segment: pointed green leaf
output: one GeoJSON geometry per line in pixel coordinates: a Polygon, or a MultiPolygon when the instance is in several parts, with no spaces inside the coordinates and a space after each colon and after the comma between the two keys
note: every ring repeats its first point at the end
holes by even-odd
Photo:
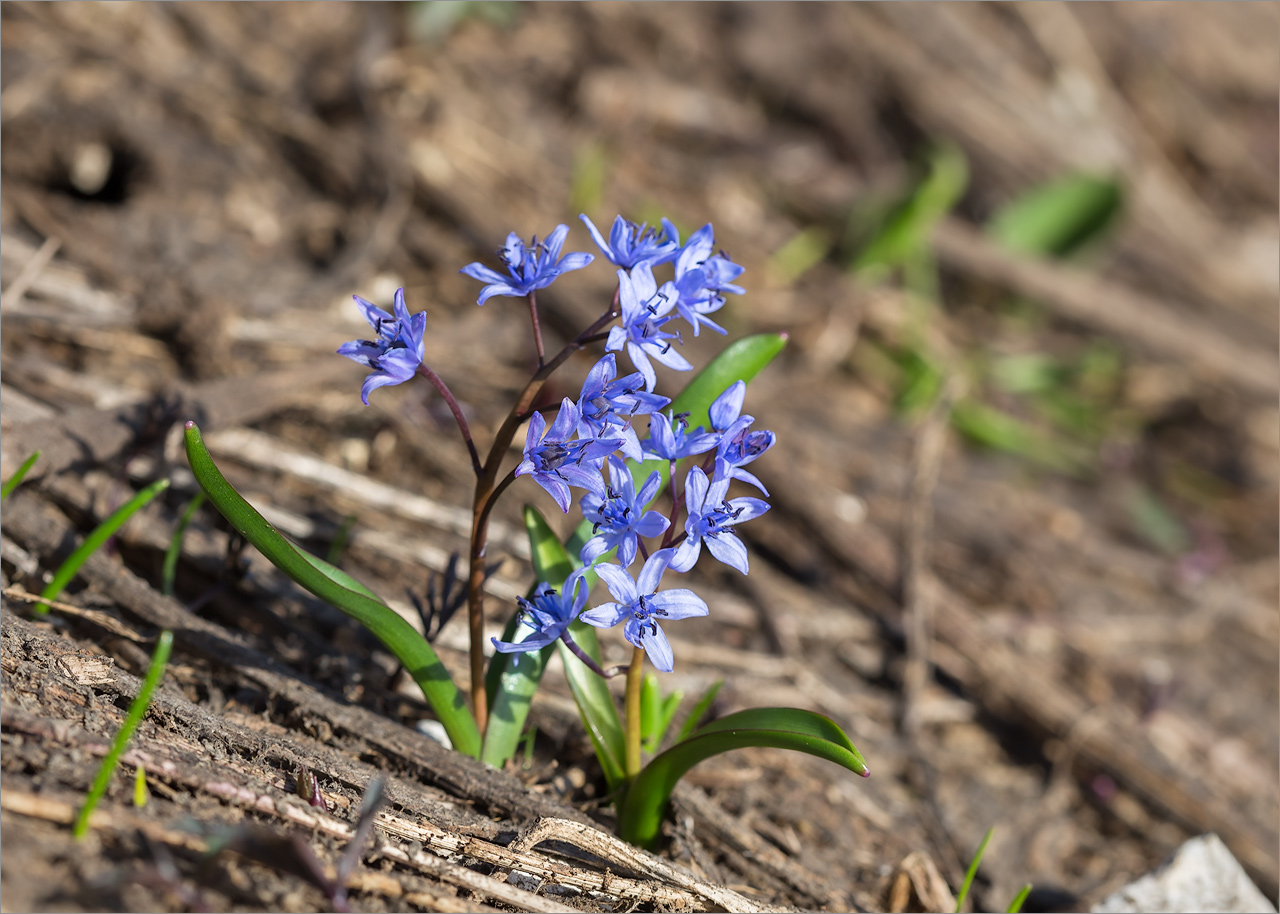
{"type": "MultiPolygon", "coordinates": [[[[89,557],[98,549],[131,517],[157,495],[169,487],[170,481],[166,478],[154,482],[136,494],[92,531],[82,544],[62,563],[41,595],[44,600],[55,600],[89,557]]],[[[36,613],[48,613],[47,604],[39,603],[33,608],[36,613]]]]}
{"type": "MultiPolygon", "coordinates": [[[[615,703],[605,680],[591,670],[561,642],[557,642],[556,647],[563,664],[570,689],[593,744],[610,788],[618,786],[624,779],[622,761],[624,757],[625,739],[615,703]]],[[[525,525],[530,537],[532,561],[539,580],[561,588],[574,567],[574,563],[539,511],[530,505],[524,508],[525,525]]],[[[600,663],[600,651],[594,628],[576,620],[569,628],[570,636],[595,662],[600,663]]]]}
{"type": "Polygon", "coordinates": [[[17,488],[43,452],[38,450],[28,457],[14,474],[0,486],[0,501],[4,500],[17,488]]]}
{"type": "Polygon", "coordinates": [[[829,760],[865,777],[869,772],[858,750],[835,723],[822,715],[800,709],[762,708],[735,713],[699,729],[693,735],[654,758],[629,787],[619,810],[619,833],[623,839],[642,847],[653,847],[672,792],[679,779],[696,764],[714,755],[740,748],[755,746],[791,749],[829,760]]]}
{"type": "Polygon", "coordinates": [[[199,508],[203,505],[207,498],[204,492],[200,490],[191,501],[181,517],[172,537],[163,562],[162,571],[162,593],[166,596],[173,596],[177,564],[181,554],[182,544],[186,530],[199,508]]]}
{"type": "Polygon", "coordinates": [[[187,422],[185,436],[186,451],[193,473],[210,500],[235,528],[273,564],[296,583],[343,611],[369,629],[401,662],[423,691],[456,750],[477,758],[481,752],[480,734],[461,694],[429,643],[405,620],[363,586],[339,570],[293,545],[239,495],[217,468],[194,422],[187,422]]]}
{"type": "Polygon", "coordinates": [[[697,729],[699,721],[706,715],[719,692],[726,682],[722,679],[715,682],[695,705],[677,737],[677,742],[685,740],[697,729]]]}

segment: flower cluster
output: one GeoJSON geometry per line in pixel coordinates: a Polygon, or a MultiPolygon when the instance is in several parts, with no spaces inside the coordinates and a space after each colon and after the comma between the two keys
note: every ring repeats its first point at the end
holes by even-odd
{"type": "MultiPolygon", "coordinates": [[[[704,326],[722,334],[725,330],[710,317],[725,306],[725,295],[744,293],[735,281],[744,269],[714,249],[713,226],[705,225],[681,244],[678,228],[664,218],[657,229],[616,218],[607,240],[586,215],[581,218],[606,259],[617,268],[616,308],[605,316],[618,319],[605,338],[605,353],[589,371],[576,401],[565,397],[551,422],[539,411],[530,413],[522,458],[512,476],[530,476],[568,513],[574,499],[570,488],[581,489],[580,509],[592,532],[577,556],[583,565],[566,583],[561,596],[544,584],[520,604],[521,620],[531,630],[518,642],[493,641],[503,653],[538,650],[566,635],[575,618],[602,628],[623,623],[624,638],[647,653],[657,669],[670,672],[674,658],[660,623],[708,613],[707,604],[687,588],[658,590],[664,572],[690,572],[706,548],[713,558],[745,574],[749,567],[747,549],[733,528],[770,510],[767,502],[757,497],[728,497],[735,479],[768,493],[758,478],[743,468],[774,445],[773,432],[753,430],[754,417],[742,414],[746,386],[740,379],[724,390],[707,411],[710,428],[690,426],[690,414],[675,411],[670,398],[655,392],[658,379],[654,363],[680,372],[693,369],[681,352],[680,320],[697,336],[704,326]],[[587,589],[582,574],[594,569],[615,599],[586,611],[587,589]],[[669,479],[673,487],[668,513],[652,508],[669,479]],[[617,353],[625,353],[635,370],[619,377],[617,353]],[[654,270],[670,264],[671,278],[659,282],[654,270]],[[644,562],[637,578],[628,570],[639,556],[644,562]],[[635,423],[647,419],[647,435],[641,437],[635,423]],[[657,461],[661,469],[643,473],[647,461],[657,461]]],[[[560,225],[542,242],[525,243],[513,232],[498,254],[508,275],[474,262],[460,272],[486,284],[476,303],[500,296],[532,296],[565,273],[587,266],[594,257],[584,252],[561,254],[569,227],[560,225]]],[[[348,343],[338,351],[375,369],[365,382],[364,399],[373,388],[405,381],[422,365],[425,316],[407,314],[402,290],[396,294],[395,317],[357,297],[379,340],[348,343]]]]}

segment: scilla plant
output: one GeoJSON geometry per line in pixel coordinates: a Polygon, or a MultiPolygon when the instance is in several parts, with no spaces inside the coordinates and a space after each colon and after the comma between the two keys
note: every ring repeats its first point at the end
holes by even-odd
{"type": "Polygon", "coordinates": [[[475,475],[468,584],[469,704],[425,638],[364,585],[287,541],[232,489],[213,463],[194,423],[185,426],[189,464],[212,502],[250,542],[292,579],[364,624],[396,655],[424,692],[456,750],[501,767],[517,752],[531,700],[552,652],[556,650],[615,801],[621,836],[642,847],[655,844],[673,787],[692,766],[715,754],[747,746],[781,747],[817,755],[865,777],[869,773],[857,749],[834,721],[808,710],[769,708],[740,711],[691,730],[645,765],[641,746],[656,747],[675,709],[643,671],[646,659],[659,671],[670,672],[676,662],[664,627],[711,610],[692,589],[672,585],[676,576],[709,559],[748,574],[749,552],[734,530],[769,510],[767,487],[748,469],[776,439],[743,411],[747,383],[785,346],[785,335],[761,334],[732,343],[673,398],[658,392],[657,366],[676,371],[693,370],[680,351],[682,332],[726,332],[714,319],[744,269],[715,249],[710,223],[683,241],[667,219],[656,229],[617,217],[607,238],[583,215],[593,239],[616,269],[617,288],[598,318],[550,357],[544,350],[536,294],[567,273],[587,267],[595,258],[589,253],[562,253],[568,226],[527,244],[513,232],[497,254],[505,272],[474,262],[460,271],[484,284],[477,305],[505,296],[526,299],[538,366],[482,457],[455,396],[426,362],[426,313],[411,314],[401,289],[390,312],[356,295],[355,300],[373,330],[373,338],[346,343],[337,352],[370,368],[361,393],[365,404],[375,389],[424,377],[451,409],[475,475]],[[499,638],[486,639],[484,585],[488,523],[495,505],[523,477],[543,488],[566,514],[576,501],[583,518],[568,542],[562,544],[536,508],[523,509],[537,581],[499,638]],[[538,404],[548,379],[576,352],[600,343],[605,351],[587,374],[579,396],[548,408],[538,404]],[[604,669],[596,631],[618,627],[632,649],[628,665],[604,669]],[[626,675],[625,706],[620,715],[606,679],[626,675]],[[526,428],[521,460],[505,459],[520,428],[526,428]],[[591,599],[596,578],[606,586],[610,601],[591,599]],[[672,278],[659,282],[654,270],[670,268],[672,278]],[[621,373],[619,353],[630,361],[633,372],[621,373]],[[729,496],[734,485],[752,494],[729,496]]]}

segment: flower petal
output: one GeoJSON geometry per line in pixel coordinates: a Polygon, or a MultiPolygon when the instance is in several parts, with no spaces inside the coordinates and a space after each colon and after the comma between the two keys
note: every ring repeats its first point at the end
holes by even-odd
{"type": "Polygon", "coordinates": [[[709,610],[707,604],[691,590],[683,588],[677,588],[658,592],[647,598],[647,602],[652,606],[664,610],[668,619],[676,620],[685,618],[709,615],[709,610]]]}
{"type": "Polygon", "coordinates": [[[720,431],[727,429],[739,416],[745,399],[745,382],[738,380],[724,391],[711,405],[709,412],[713,428],[720,431]]]}
{"type": "MultiPolygon", "coordinates": [[[[631,615],[628,605],[612,602],[608,602],[582,613],[578,618],[582,621],[591,625],[602,628],[609,628],[631,615]]],[[[612,567],[607,565],[603,565],[598,568],[612,567]]]]}
{"type": "Polygon", "coordinates": [[[627,606],[636,602],[640,595],[636,587],[636,583],[625,569],[613,564],[602,564],[595,567],[596,573],[604,582],[615,599],[627,606]]]}
{"type": "Polygon", "coordinates": [[[656,623],[644,627],[640,635],[641,645],[656,669],[662,672],[671,672],[673,668],[673,655],[669,641],[660,627],[656,623]]]}
{"type": "Polygon", "coordinates": [[[735,534],[727,530],[723,530],[715,534],[705,537],[706,546],[715,557],[723,563],[738,570],[744,574],[748,574],[748,554],[745,546],[735,534]]]}

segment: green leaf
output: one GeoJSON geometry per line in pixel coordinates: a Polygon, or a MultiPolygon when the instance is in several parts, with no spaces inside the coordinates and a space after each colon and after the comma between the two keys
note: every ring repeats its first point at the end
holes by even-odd
{"type": "Polygon", "coordinates": [[[1026,883],[1018,892],[1006,910],[1006,914],[1019,914],[1023,905],[1033,888],[1032,884],[1026,883]]]}
{"type": "MultiPolygon", "coordinates": [[[[556,647],[565,669],[568,684],[588,732],[610,789],[615,789],[625,783],[625,736],[614,700],[605,680],[589,668],[561,642],[557,642],[556,647]]],[[[597,664],[601,664],[601,655],[595,628],[583,622],[576,621],[569,626],[570,636],[597,664]]]]}
{"type": "Polygon", "coordinates": [[[1056,180],[1024,193],[1000,210],[989,223],[988,231],[993,238],[1009,250],[1019,253],[1043,256],[1068,256],[1100,237],[1115,221],[1122,209],[1123,197],[1121,187],[1115,180],[1087,174],[1075,174],[1056,180]]]}
{"type": "Polygon", "coordinates": [[[641,734],[643,751],[651,754],[657,751],[667,731],[684,696],[683,690],[676,690],[664,698],[661,694],[660,684],[657,676],[651,672],[647,672],[642,681],[641,704],[641,734]]]}
{"type": "Polygon", "coordinates": [[[207,498],[204,492],[200,490],[191,501],[181,517],[172,537],[164,559],[162,570],[162,593],[166,596],[173,596],[177,564],[181,554],[182,544],[186,530],[199,508],[203,505],[207,498]]]}
{"type": "MultiPolygon", "coordinates": [[[[504,654],[497,651],[491,659],[485,676],[490,708],[490,718],[484,738],[482,761],[500,768],[515,754],[520,742],[531,703],[554,647],[550,645],[536,652],[504,654]]],[[[536,510],[526,506],[525,522],[530,541],[531,555],[538,580],[545,581],[560,589],[572,568],[557,537],[536,510]]],[[[532,628],[521,623],[518,612],[507,622],[501,640],[518,643],[535,632],[532,628]]]]}
{"type": "Polygon", "coordinates": [[[240,496],[216,467],[194,422],[187,422],[185,436],[186,452],[194,475],[215,506],[239,532],[272,563],[295,582],[364,625],[397,657],[420,687],[456,749],[475,758],[480,756],[481,744],[479,730],[460,693],[429,643],[403,618],[353,578],[293,545],[240,496]]]}
{"type": "MultiPolygon", "coordinates": [[[[170,481],[166,478],[150,484],[114,512],[96,528],[76,550],[62,563],[41,595],[43,600],[55,600],[89,557],[98,549],[131,517],[161,492],[169,487],[170,481]]],[[[48,613],[48,608],[45,603],[39,603],[33,608],[36,613],[48,613]]]]}
{"type": "MultiPolygon", "coordinates": [[[[564,666],[567,680],[611,790],[624,782],[625,738],[615,703],[605,680],[589,668],[559,640],[555,645],[564,666]]],[[[539,511],[531,506],[524,506],[524,520],[530,539],[532,561],[538,578],[560,588],[575,565],[539,511]]],[[[601,657],[594,627],[576,620],[569,628],[570,637],[599,665],[601,657]]]]}
{"type": "Polygon", "coordinates": [[[706,692],[694,707],[681,729],[676,742],[685,741],[696,729],[700,720],[705,716],[725,682],[722,678],[716,681],[706,692]]]}
{"type": "Polygon", "coordinates": [[[933,228],[960,200],[968,186],[968,167],[963,152],[955,145],[945,144],[934,149],[926,160],[924,174],[885,219],[854,261],[853,270],[874,279],[878,274],[905,266],[927,248],[933,228]]]}
{"type": "Polygon", "coordinates": [[[20,484],[42,454],[41,450],[37,450],[23,462],[19,468],[0,488],[0,501],[5,500],[20,484]]]}
{"type": "Polygon", "coordinates": [[[987,846],[995,829],[990,827],[984,836],[966,873],[965,879],[957,896],[956,914],[960,914],[987,846]]]}
{"type": "MultiPolygon", "coordinates": [[[[73,836],[78,840],[86,833],[93,810],[104,795],[120,759],[125,750],[132,735],[141,721],[165,670],[173,646],[173,633],[164,629],[159,636],[147,671],[137,694],[131,703],[122,724],[100,766],[99,770],[73,825],[73,836]]],[[[141,789],[145,792],[145,779],[141,789]]],[[[135,786],[135,799],[138,794],[135,786]]]]}
{"type": "Polygon", "coordinates": [[[655,757],[641,772],[629,787],[619,810],[619,834],[625,840],[640,847],[651,848],[656,841],[671,793],[679,779],[696,764],[714,755],[740,748],[756,746],[791,749],[832,761],[862,776],[870,775],[861,755],[838,725],[825,716],[801,709],[761,708],[731,714],[697,730],[688,738],[655,757]]]}

